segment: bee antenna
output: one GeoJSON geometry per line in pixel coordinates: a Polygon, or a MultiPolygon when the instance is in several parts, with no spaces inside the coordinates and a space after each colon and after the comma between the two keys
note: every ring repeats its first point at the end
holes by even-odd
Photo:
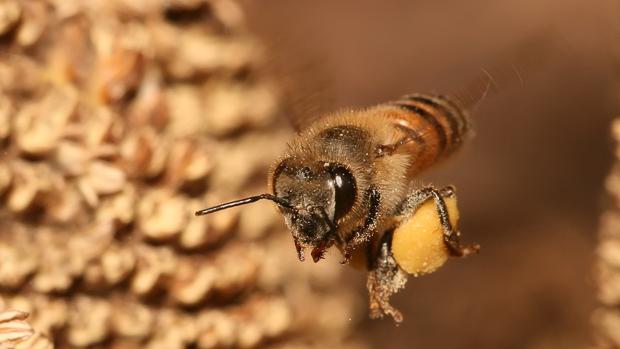
{"type": "Polygon", "coordinates": [[[212,213],[222,210],[251,203],[264,199],[269,200],[274,202],[278,205],[292,210],[296,212],[299,211],[286,200],[277,196],[267,193],[249,197],[221,204],[211,207],[200,210],[195,212],[196,216],[206,215],[212,213]]]}

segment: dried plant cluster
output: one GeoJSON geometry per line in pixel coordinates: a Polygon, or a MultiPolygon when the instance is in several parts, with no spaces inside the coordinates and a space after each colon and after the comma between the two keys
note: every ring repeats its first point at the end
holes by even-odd
{"type": "Polygon", "coordinates": [[[620,119],[616,119],[612,126],[612,135],[616,142],[615,157],[615,163],[605,183],[606,189],[612,200],[611,207],[602,216],[599,236],[600,240],[597,251],[597,262],[596,266],[598,286],[598,298],[600,305],[594,314],[593,319],[596,331],[596,348],[620,348],[620,342],[620,287],[620,119]]]}
{"type": "Polygon", "coordinates": [[[192,211],[244,192],[264,190],[264,175],[268,165],[283,144],[285,132],[278,124],[279,101],[276,86],[261,68],[263,51],[243,26],[243,17],[237,3],[231,0],[100,0],[78,1],[54,0],[0,1],[0,287],[8,308],[30,313],[29,321],[38,334],[19,348],[46,348],[45,335],[50,337],[57,348],[109,347],[114,348],[220,348],[356,346],[340,340],[349,334],[355,301],[341,281],[338,269],[292,263],[295,257],[290,236],[282,231],[279,215],[269,205],[253,205],[241,210],[230,210],[208,217],[193,217],[192,211]]]}

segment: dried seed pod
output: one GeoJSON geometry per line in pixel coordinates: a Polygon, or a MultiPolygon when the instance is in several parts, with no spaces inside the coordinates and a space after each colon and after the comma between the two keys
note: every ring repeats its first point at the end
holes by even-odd
{"type": "Polygon", "coordinates": [[[18,24],[21,17],[22,12],[18,1],[11,0],[7,0],[0,3],[0,36],[4,35],[11,30],[18,24]]]}
{"type": "Polygon", "coordinates": [[[130,225],[135,220],[137,197],[136,189],[131,185],[126,185],[122,188],[122,192],[111,196],[102,202],[97,211],[97,221],[104,222],[114,222],[117,231],[130,225]]]}
{"type": "Polygon", "coordinates": [[[164,69],[167,75],[178,80],[186,80],[197,76],[201,76],[220,71],[233,73],[251,65],[259,54],[249,38],[245,38],[240,36],[223,38],[202,35],[202,33],[194,31],[180,31],[176,28],[165,25],[160,25],[152,28],[154,32],[155,42],[154,41],[156,55],[165,65],[164,69]]]}
{"type": "Polygon", "coordinates": [[[174,188],[181,188],[190,186],[193,184],[200,184],[201,180],[206,185],[206,178],[213,166],[213,162],[206,150],[207,148],[206,142],[201,142],[197,140],[188,139],[175,142],[172,146],[168,159],[166,181],[168,185],[174,188]]]}
{"type": "Polygon", "coordinates": [[[214,287],[220,296],[227,298],[234,296],[253,285],[258,275],[260,265],[260,261],[263,254],[259,249],[253,246],[242,246],[233,246],[219,253],[215,261],[216,267],[220,275],[216,280],[214,287]]]}
{"type": "Polygon", "coordinates": [[[228,314],[224,312],[215,310],[200,313],[197,320],[199,328],[198,347],[202,349],[227,348],[233,346],[236,340],[237,326],[237,322],[228,314]]]}
{"type": "Polygon", "coordinates": [[[43,84],[43,76],[41,67],[32,58],[20,55],[9,55],[4,57],[0,62],[0,90],[7,94],[17,94],[32,95],[37,92],[41,92],[43,84]]]}
{"type": "Polygon", "coordinates": [[[76,270],[76,274],[79,274],[79,270],[83,270],[86,264],[99,259],[113,242],[114,235],[113,224],[110,222],[97,222],[86,227],[73,236],[66,242],[66,247],[74,258],[72,258],[69,266],[76,270]],[[78,255],[80,257],[74,257],[78,255]]]}
{"type": "Polygon", "coordinates": [[[51,192],[46,198],[45,207],[46,216],[50,218],[52,222],[60,223],[64,223],[68,224],[72,222],[77,222],[84,214],[84,206],[82,197],[77,189],[73,186],[65,182],[64,179],[59,178],[57,184],[51,192]]]}
{"type": "Polygon", "coordinates": [[[72,89],[67,88],[63,89],[56,89],[46,95],[44,99],[37,103],[25,105],[16,115],[15,118],[13,134],[17,145],[20,150],[26,154],[33,156],[42,156],[51,152],[57,145],[63,135],[65,127],[76,110],[77,104],[77,93],[72,89]]]}
{"type": "MultiPolygon", "coordinates": [[[[231,210],[221,212],[222,214],[205,217],[206,219],[195,220],[190,220],[181,234],[179,240],[179,245],[185,249],[192,250],[215,245],[232,236],[239,220],[239,211],[231,210]]],[[[205,206],[197,202],[191,203],[191,211],[195,211],[205,206]]],[[[206,202],[221,202],[214,198],[206,202]]]]}
{"type": "Polygon", "coordinates": [[[130,107],[128,111],[129,115],[128,119],[130,124],[135,127],[153,127],[158,130],[162,130],[168,125],[169,117],[167,102],[162,85],[160,74],[153,70],[146,73],[137,95],[130,107]]]}
{"type": "Polygon", "coordinates": [[[120,150],[123,167],[130,177],[137,178],[153,178],[159,176],[164,170],[168,154],[168,143],[161,139],[158,139],[158,135],[152,127],[142,127],[134,131],[130,131],[128,135],[121,145],[120,150]]]}
{"type": "Polygon", "coordinates": [[[136,258],[132,250],[118,245],[113,245],[104,252],[101,258],[101,264],[103,271],[103,275],[108,284],[115,285],[126,279],[133,271],[136,265],[136,258]]]}
{"type": "Polygon", "coordinates": [[[105,289],[108,285],[103,274],[103,268],[101,264],[96,262],[91,262],[86,265],[82,273],[80,281],[80,286],[87,291],[99,291],[105,289]]]}
{"type": "Polygon", "coordinates": [[[187,200],[182,197],[167,190],[155,190],[146,193],[140,201],[138,209],[138,227],[141,233],[148,239],[156,241],[166,241],[176,237],[180,234],[186,224],[189,213],[187,200]]]}
{"type": "MultiPolygon", "coordinates": [[[[62,26],[54,28],[53,34],[55,35],[54,40],[55,44],[50,46],[46,51],[47,61],[45,65],[45,75],[50,81],[59,86],[72,85],[78,87],[81,93],[85,92],[83,81],[92,78],[92,68],[95,59],[91,44],[91,37],[89,36],[88,23],[84,17],[77,15],[72,20],[64,21],[62,26]]],[[[66,7],[70,7],[66,1],[60,4],[57,2],[55,9],[59,15],[66,7]]],[[[54,17],[50,21],[50,26],[54,26],[54,17]]],[[[86,96],[90,100],[90,96],[86,96]]]]}
{"type": "Polygon", "coordinates": [[[156,318],[154,312],[147,307],[138,303],[128,302],[117,304],[115,304],[115,310],[112,315],[112,329],[118,336],[137,340],[141,340],[150,337],[155,327],[156,318]]]}
{"type": "Polygon", "coordinates": [[[98,70],[97,93],[104,103],[113,103],[119,101],[135,91],[140,84],[143,74],[144,59],[141,53],[127,48],[118,47],[109,55],[100,59],[98,70]]]}
{"type": "Polygon", "coordinates": [[[201,248],[205,246],[209,243],[217,240],[213,239],[208,224],[205,220],[200,221],[191,219],[181,234],[179,240],[179,245],[185,249],[192,250],[201,248]]]}
{"type": "Polygon", "coordinates": [[[0,347],[10,347],[16,344],[24,341],[31,337],[34,333],[33,329],[26,321],[28,314],[24,312],[12,310],[4,310],[0,309],[0,347]]]}
{"type": "Polygon", "coordinates": [[[16,289],[23,285],[27,278],[35,272],[38,267],[38,256],[36,252],[26,248],[27,244],[22,241],[21,242],[13,241],[13,244],[0,244],[0,259],[3,263],[0,263],[0,287],[10,289],[16,289]]]}
{"type": "Polygon", "coordinates": [[[205,265],[203,260],[202,262],[189,260],[184,260],[179,262],[179,266],[171,285],[170,292],[172,299],[180,304],[187,305],[195,305],[205,300],[212,291],[217,280],[220,275],[215,267],[209,264],[205,265]]]}
{"type": "Polygon", "coordinates": [[[44,230],[37,232],[37,242],[44,246],[41,250],[41,262],[32,282],[33,288],[39,292],[46,293],[63,292],[69,289],[77,278],[83,274],[91,260],[97,259],[110,244],[112,237],[112,229],[111,224],[99,224],[88,228],[69,239],[63,238],[62,234],[54,231],[44,230]]]}
{"type": "MultiPolygon", "coordinates": [[[[7,299],[8,307],[15,309],[20,309],[30,313],[29,322],[38,334],[42,334],[49,335],[53,332],[63,328],[67,320],[67,306],[64,300],[56,298],[50,299],[44,296],[37,294],[31,294],[27,297],[23,296],[16,296],[7,299]]],[[[41,340],[42,344],[46,341],[41,340]]]]}
{"type": "Polygon", "coordinates": [[[87,149],[82,145],[73,141],[61,141],[55,151],[55,161],[66,176],[77,176],[85,173],[88,167],[91,157],[87,149]]]}
{"type": "Polygon", "coordinates": [[[51,190],[52,186],[51,180],[52,174],[50,168],[43,164],[38,164],[34,165],[23,162],[12,163],[13,173],[12,187],[7,200],[7,207],[13,212],[18,213],[22,213],[32,208],[41,204],[43,196],[51,190]]]}
{"type": "Polygon", "coordinates": [[[101,195],[118,193],[124,188],[126,181],[125,173],[119,168],[110,163],[102,161],[94,161],[89,164],[85,179],[91,187],[97,194],[101,195]]]}
{"type": "Polygon", "coordinates": [[[135,295],[144,296],[151,294],[158,289],[166,288],[164,284],[170,276],[174,274],[177,268],[177,258],[171,249],[167,248],[152,248],[145,246],[141,246],[136,250],[137,260],[137,269],[131,281],[131,290],[135,295]]]}
{"type": "Polygon", "coordinates": [[[77,183],[77,187],[82,196],[84,200],[90,207],[94,208],[99,205],[99,198],[95,189],[91,185],[88,180],[84,178],[80,178],[77,183]]]}
{"type": "Polygon", "coordinates": [[[24,14],[18,31],[16,37],[16,41],[20,46],[27,47],[34,45],[41,37],[47,25],[48,18],[46,14],[47,9],[45,4],[42,2],[31,1],[33,2],[23,2],[23,10],[24,14]]]}
{"type": "Polygon", "coordinates": [[[264,86],[253,88],[235,85],[225,86],[220,85],[209,90],[207,94],[204,103],[205,114],[213,116],[205,119],[207,132],[217,136],[223,136],[247,127],[258,128],[268,125],[273,119],[276,102],[273,96],[273,92],[264,86]]]}
{"type": "MultiPolygon", "coordinates": [[[[113,110],[102,105],[97,105],[93,106],[85,107],[80,112],[81,118],[77,124],[78,136],[82,143],[92,152],[93,156],[99,152],[112,144],[117,144],[125,132],[124,125],[113,110]]],[[[102,155],[111,155],[105,153],[102,155]]]]}
{"type": "Polygon", "coordinates": [[[168,309],[165,309],[161,311],[157,321],[157,329],[154,338],[148,343],[147,347],[152,349],[159,348],[163,349],[168,348],[185,348],[191,345],[196,341],[197,333],[197,329],[193,322],[190,318],[179,313],[168,309]]]}
{"type": "Polygon", "coordinates": [[[46,263],[54,263],[53,266],[45,267],[41,267],[33,279],[32,286],[37,292],[46,293],[64,292],[68,290],[73,283],[73,276],[67,268],[59,267],[58,264],[65,262],[69,257],[62,253],[57,252],[52,254],[49,253],[45,254],[43,266],[46,263]]]}
{"type": "Polygon", "coordinates": [[[103,300],[82,296],[78,296],[71,305],[71,311],[68,323],[67,339],[70,344],[76,347],[86,347],[102,342],[108,337],[110,333],[112,313],[109,303],[103,300]]]}

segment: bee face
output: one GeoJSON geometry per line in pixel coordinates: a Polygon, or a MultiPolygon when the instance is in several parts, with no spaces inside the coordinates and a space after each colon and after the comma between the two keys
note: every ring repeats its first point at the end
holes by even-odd
{"type": "Polygon", "coordinates": [[[338,223],[352,208],[356,195],[355,180],[351,174],[343,165],[320,161],[310,163],[297,161],[289,158],[282,161],[276,168],[273,179],[273,188],[274,194],[289,203],[294,209],[280,207],[286,223],[291,231],[299,251],[305,247],[312,248],[315,260],[321,257],[325,249],[333,244],[337,236],[338,223]]]}

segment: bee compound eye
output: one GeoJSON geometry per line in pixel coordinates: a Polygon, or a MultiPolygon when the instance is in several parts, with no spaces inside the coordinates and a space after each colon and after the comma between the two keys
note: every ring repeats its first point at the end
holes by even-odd
{"type": "Polygon", "coordinates": [[[330,170],[335,191],[335,205],[334,220],[338,220],[347,214],[352,208],[356,198],[356,185],[354,177],[349,170],[342,166],[338,166],[330,170]]]}

